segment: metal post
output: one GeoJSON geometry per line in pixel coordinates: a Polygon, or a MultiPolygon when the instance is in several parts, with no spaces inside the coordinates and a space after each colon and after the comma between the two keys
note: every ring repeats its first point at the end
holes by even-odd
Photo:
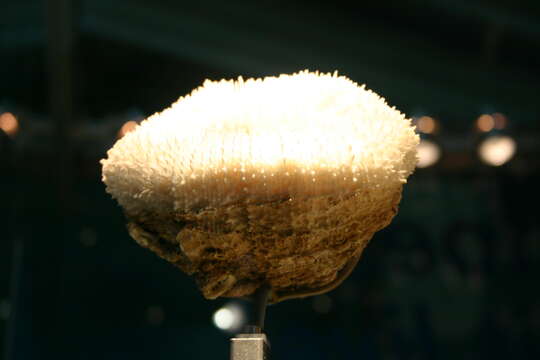
{"type": "Polygon", "coordinates": [[[246,326],[245,331],[231,339],[231,345],[230,360],[265,360],[269,359],[270,353],[270,345],[266,336],[263,332],[266,308],[270,291],[270,287],[266,286],[262,286],[252,296],[253,303],[251,325],[246,326]]]}
{"type": "Polygon", "coordinates": [[[265,360],[269,359],[269,344],[266,335],[262,332],[257,334],[239,334],[235,337],[231,339],[231,347],[230,360],[265,360]]]}

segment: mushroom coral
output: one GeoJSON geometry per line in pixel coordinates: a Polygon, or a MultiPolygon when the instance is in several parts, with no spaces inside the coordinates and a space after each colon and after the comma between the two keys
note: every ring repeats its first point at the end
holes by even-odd
{"type": "Polygon", "coordinates": [[[397,211],[403,185],[415,167],[418,138],[409,120],[375,93],[338,74],[304,72],[261,79],[209,81],[162,112],[151,116],[116,142],[102,162],[105,187],[121,206],[128,220],[128,231],[135,240],[194,277],[205,298],[248,296],[263,284],[271,288],[270,302],[323,293],[334,288],[349,275],[374,233],[389,224],[397,211]]]}

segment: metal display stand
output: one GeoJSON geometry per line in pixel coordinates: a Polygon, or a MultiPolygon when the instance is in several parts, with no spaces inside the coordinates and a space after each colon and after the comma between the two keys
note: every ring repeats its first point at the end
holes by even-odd
{"type": "Polygon", "coordinates": [[[244,332],[237,335],[231,339],[230,350],[230,360],[268,360],[270,357],[270,345],[266,335],[263,332],[266,308],[270,291],[270,287],[264,286],[256,291],[253,296],[253,308],[251,322],[255,324],[246,326],[244,332]]]}
{"type": "Polygon", "coordinates": [[[263,333],[254,333],[252,334],[239,334],[235,337],[231,338],[231,347],[230,360],[265,360],[269,359],[269,344],[266,335],[263,333]]]}

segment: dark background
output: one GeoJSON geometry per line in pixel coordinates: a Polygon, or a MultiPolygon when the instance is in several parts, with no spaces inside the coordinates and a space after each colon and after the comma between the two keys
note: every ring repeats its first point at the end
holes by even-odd
{"type": "Polygon", "coordinates": [[[213,326],[212,314],[230,300],[204,300],[191,279],[128,238],[121,210],[103,189],[99,164],[125,121],[138,120],[164,108],[208,79],[275,75],[303,70],[338,71],[384,96],[389,103],[411,116],[430,115],[438,121],[438,130],[431,138],[442,146],[443,158],[432,167],[417,170],[406,186],[398,216],[388,228],[375,235],[357,269],[341,287],[325,296],[291,301],[268,308],[267,330],[275,359],[540,359],[540,305],[538,279],[540,274],[539,159],[540,1],[528,0],[300,1],[242,1],[104,0],[66,1],[3,0],[0,4],[0,113],[11,112],[18,118],[19,132],[9,135],[0,130],[0,349],[6,359],[227,359],[229,335],[213,326]],[[476,146],[485,135],[474,129],[479,114],[500,112],[509,120],[504,132],[517,140],[517,153],[508,164],[495,168],[484,165],[477,157],[476,146]]]}

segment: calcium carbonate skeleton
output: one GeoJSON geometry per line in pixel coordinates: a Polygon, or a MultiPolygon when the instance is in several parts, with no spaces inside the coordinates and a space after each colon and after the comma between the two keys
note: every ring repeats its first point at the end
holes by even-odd
{"type": "Polygon", "coordinates": [[[124,209],[130,235],[141,245],[148,248],[194,277],[206,298],[250,296],[263,286],[269,288],[269,302],[323,293],[336,287],[349,275],[374,233],[389,224],[396,213],[403,185],[415,167],[418,139],[410,120],[374,93],[342,76],[304,71],[296,74],[236,81],[209,81],[162,112],[151,116],[117,142],[102,161],[104,181],[108,191],[124,209]]]}

